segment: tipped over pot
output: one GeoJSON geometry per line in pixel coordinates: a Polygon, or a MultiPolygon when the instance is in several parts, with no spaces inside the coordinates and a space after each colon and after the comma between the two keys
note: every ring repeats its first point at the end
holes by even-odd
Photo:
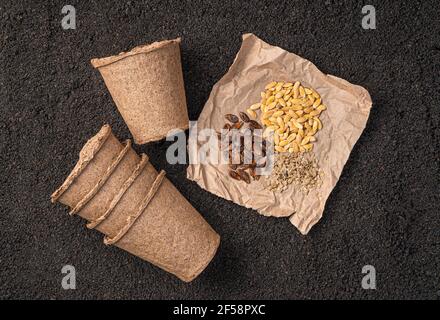
{"type": "Polygon", "coordinates": [[[80,153],[79,161],[64,182],[51,196],[52,202],[60,202],[71,208],[70,214],[77,214],[88,221],[87,227],[96,229],[105,234],[104,242],[109,245],[114,245],[131,253],[175,275],[184,281],[191,281],[201,273],[213,258],[219,245],[220,237],[165,176],[164,170],[158,173],[148,160],[146,154],[139,157],[132,148],[129,140],[122,143],[113,135],[110,127],[106,124],[99,132],[85,144],[80,153]]]}

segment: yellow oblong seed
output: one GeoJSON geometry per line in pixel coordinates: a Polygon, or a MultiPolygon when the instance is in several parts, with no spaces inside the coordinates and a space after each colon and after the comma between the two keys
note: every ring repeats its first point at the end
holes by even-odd
{"type": "Polygon", "coordinates": [[[254,110],[256,110],[260,108],[262,104],[260,103],[256,103],[252,105],[249,107],[249,109],[254,110]]]}
{"type": "Polygon", "coordinates": [[[290,100],[293,105],[299,105],[303,102],[302,99],[295,98],[293,98],[291,99],[290,100]]]}
{"type": "Polygon", "coordinates": [[[318,110],[313,110],[315,111],[310,112],[310,116],[314,117],[320,114],[322,112],[318,110]]]}
{"type": "Polygon", "coordinates": [[[315,110],[311,107],[308,107],[304,109],[305,114],[306,113],[309,113],[315,110]]]}
{"type": "Polygon", "coordinates": [[[276,86],[277,84],[277,82],[273,81],[275,82],[272,82],[267,85],[266,85],[265,89],[267,90],[272,88],[276,86]]]}
{"type": "Polygon", "coordinates": [[[299,117],[301,118],[296,119],[297,122],[302,123],[307,121],[307,119],[303,117],[299,117]]]}
{"type": "Polygon", "coordinates": [[[264,112],[262,116],[263,119],[267,119],[271,117],[274,113],[274,110],[269,110],[271,111],[264,112]]]}
{"type": "Polygon", "coordinates": [[[318,118],[314,118],[317,120],[318,124],[318,130],[321,130],[323,126],[321,120],[318,118]]]}
{"type": "Polygon", "coordinates": [[[296,137],[296,133],[292,133],[287,137],[287,141],[292,142],[296,137]]]}
{"type": "Polygon", "coordinates": [[[313,148],[313,144],[306,144],[302,146],[304,147],[304,149],[308,151],[312,150],[313,148]]]}
{"type": "Polygon", "coordinates": [[[273,112],[272,116],[276,118],[283,115],[284,113],[284,111],[280,110],[279,111],[273,112]]]}
{"type": "Polygon", "coordinates": [[[277,145],[276,147],[275,145],[275,150],[280,153],[286,152],[285,151],[285,149],[284,148],[277,145]]]}
{"type": "Polygon", "coordinates": [[[247,114],[253,119],[256,119],[257,115],[255,111],[249,108],[249,109],[246,110],[247,114]]]}
{"type": "Polygon", "coordinates": [[[285,140],[281,141],[280,140],[279,146],[284,147],[288,144],[289,144],[289,141],[285,140]]]}
{"type": "Polygon", "coordinates": [[[281,106],[286,107],[286,103],[284,99],[280,98],[279,100],[278,98],[278,102],[281,106]]]}
{"type": "Polygon", "coordinates": [[[284,128],[285,126],[283,119],[279,116],[276,120],[278,124],[280,127],[280,128],[284,128]]]}
{"type": "Polygon", "coordinates": [[[293,83],[287,82],[282,86],[285,88],[287,88],[293,86],[293,83]]]}
{"type": "Polygon", "coordinates": [[[291,110],[289,110],[289,115],[294,119],[298,119],[299,117],[296,113],[295,111],[291,110]]]}
{"type": "Polygon", "coordinates": [[[277,103],[278,102],[273,102],[269,104],[269,106],[268,104],[266,108],[267,110],[268,111],[276,107],[277,103]]]}
{"type": "Polygon", "coordinates": [[[317,108],[321,103],[321,98],[318,98],[314,101],[313,106],[315,108],[317,108]]]}
{"type": "Polygon", "coordinates": [[[300,85],[300,82],[298,81],[296,81],[294,85],[292,90],[293,92],[294,99],[297,99],[299,94],[299,93],[298,89],[300,85]]]}
{"type": "Polygon", "coordinates": [[[299,129],[303,129],[303,128],[302,124],[299,123],[295,121],[293,123],[295,127],[299,129]]]}
{"type": "Polygon", "coordinates": [[[312,89],[312,95],[317,99],[321,98],[320,97],[320,96],[316,90],[312,89]]]}
{"type": "Polygon", "coordinates": [[[316,109],[316,110],[323,111],[327,109],[328,108],[324,105],[323,104],[319,105],[316,109]]]}
{"type": "Polygon", "coordinates": [[[309,136],[309,141],[311,142],[315,142],[316,140],[317,139],[313,136],[309,136]]]}
{"type": "Polygon", "coordinates": [[[301,145],[307,145],[309,143],[310,137],[306,136],[301,142],[301,145]]]}
{"type": "Polygon", "coordinates": [[[306,94],[309,95],[310,95],[314,92],[309,88],[305,87],[304,89],[306,94]]]}
{"type": "Polygon", "coordinates": [[[273,96],[271,96],[267,98],[266,103],[268,105],[275,101],[275,97],[273,96]]]}
{"type": "Polygon", "coordinates": [[[304,97],[306,96],[305,91],[303,86],[299,86],[299,95],[300,97],[304,97]]]}
{"type": "Polygon", "coordinates": [[[266,96],[266,92],[261,92],[260,95],[263,100],[266,96]]]}
{"type": "Polygon", "coordinates": [[[279,99],[283,97],[284,96],[284,92],[282,91],[278,92],[275,96],[275,99],[279,99]]]}
{"type": "Polygon", "coordinates": [[[314,122],[312,127],[313,131],[317,132],[316,131],[318,130],[318,125],[319,127],[318,120],[317,122],[316,118],[314,118],[314,122]]]}
{"type": "Polygon", "coordinates": [[[284,133],[285,132],[285,128],[280,128],[276,130],[276,132],[280,137],[281,140],[281,137],[284,133]]]}
{"type": "Polygon", "coordinates": [[[300,151],[299,148],[298,144],[296,142],[292,142],[291,145],[291,146],[295,153],[298,153],[300,151]]]}
{"type": "Polygon", "coordinates": [[[305,126],[306,130],[311,131],[312,129],[312,127],[308,124],[310,123],[306,122],[303,124],[305,126]]]}
{"type": "Polygon", "coordinates": [[[306,107],[310,107],[314,104],[313,103],[311,100],[307,99],[307,100],[302,102],[301,104],[302,106],[308,108],[306,107]]]}

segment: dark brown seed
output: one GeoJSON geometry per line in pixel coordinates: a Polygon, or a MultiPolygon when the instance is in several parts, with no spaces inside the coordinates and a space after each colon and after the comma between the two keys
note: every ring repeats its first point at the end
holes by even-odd
{"type": "Polygon", "coordinates": [[[246,123],[250,121],[250,119],[246,113],[242,112],[239,113],[241,119],[245,122],[246,122],[246,123]]]}
{"type": "Polygon", "coordinates": [[[231,128],[231,125],[227,123],[226,123],[223,128],[223,129],[228,130],[232,129],[231,128]]]}
{"type": "Polygon", "coordinates": [[[248,122],[250,128],[253,129],[262,129],[262,127],[259,123],[254,120],[250,120],[249,123],[248,122]]]}
{"type": "Polygon", "coordinates": [[[229,164],[229,168],[232,170],[236,170],[238,166],[237,164],[229,164]]]}
{"type": "Polygon", "coordinates": [[[238,169],[237,172],[241,179],[242,180],[248,184],[250,184],[251,180],[250,181],[250,177],[248,173],[241,169],[238,169]]]}
{"type": "Polygon", "coordinates": [[[225,117],[229,122],[233,123],[237,123],[239,120],[239,119],[236,115],[230,114],[226,114],[225,117]]]}
{"type": "Polygon", "coordinates": [[[240,176],[237,172],[230,170],[229,172],[229,176],[234,179],[237,180],[239,180],[240,182],[241,178],[240,176]]]}
{"type": "Polygon", "coordinates": [[[243,123],[244,122],[238,122],[234,124],[233,127],[235,129],[240,129],[242,127],[243,123]]]}

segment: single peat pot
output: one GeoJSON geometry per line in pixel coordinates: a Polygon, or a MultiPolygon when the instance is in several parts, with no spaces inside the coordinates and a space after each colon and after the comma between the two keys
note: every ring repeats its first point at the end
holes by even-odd
{"type": "Polygon", "coordinates": [[[92,65],[99,70],[112,97],[117,107],[133,136],[136,143],[141,144],[162,139],[172,130],[177,129],[187,130],[189,123],[180,55],[180,38],[172,40],[167,40],[137,47],[128,52],[123,52],[118,55],[90,60],[92,65]]]}

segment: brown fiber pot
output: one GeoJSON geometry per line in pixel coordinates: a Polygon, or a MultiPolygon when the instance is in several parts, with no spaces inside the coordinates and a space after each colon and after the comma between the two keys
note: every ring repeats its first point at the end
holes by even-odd
{"type": "Polygon", "coordinates": [[[89,140],[80,152],[80,159],[61,187],[51,195],[52,202],[58,201],[70,207],[72,214],[77,214],[88,221],[88,228],[95,228],[105,234],[104,243],[112,244],[154,264],[188,282],[197,277],[206,267],[214,256],[219,245],[220,237],[164,175],[164,172],[158,173],[150,163],[146,154],[139,157],[132,148],[129,140],[121,144],[113,135],[109,126],[105,125],[98,134],[89,140]]]}
{"type": "Polygon", "coordinates": [[[162,139],[173,129],[188,130],[189,123],[180,55],[180,38],[172,40],[167,40],[137,47],[128,52],[123,52],[118,55],[90,60],[92,65],[99,70],[112,97],[118,109],[131,132],[137,145],[162,139]]]}

